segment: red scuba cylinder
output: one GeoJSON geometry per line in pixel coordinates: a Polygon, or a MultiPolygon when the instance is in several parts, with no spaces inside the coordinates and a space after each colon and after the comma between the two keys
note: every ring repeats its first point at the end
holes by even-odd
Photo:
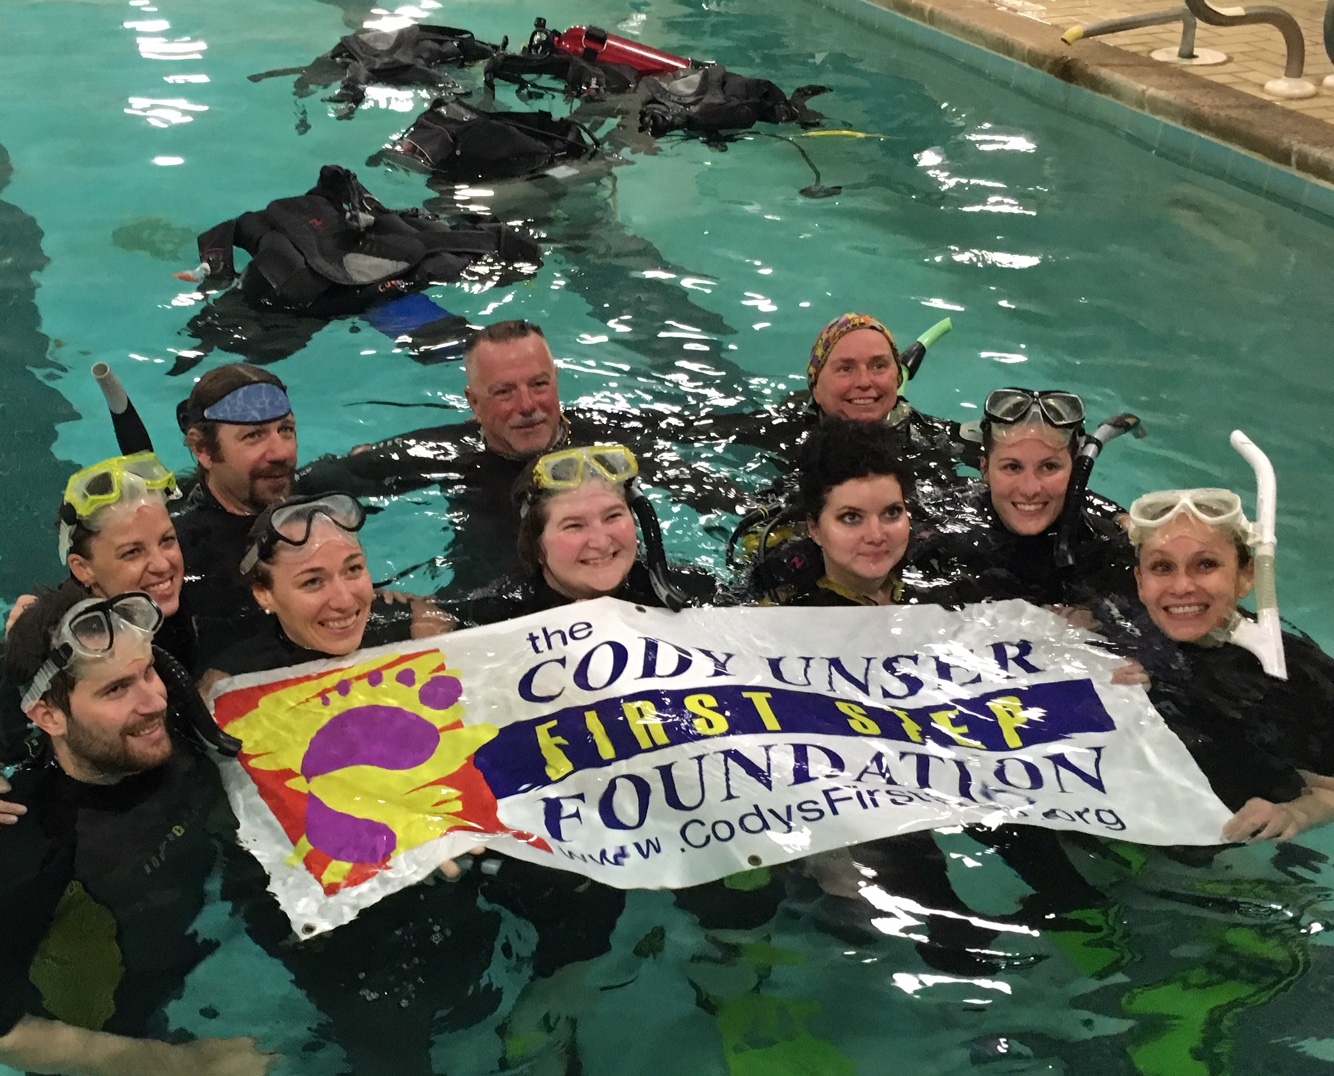
{"type": "Polygon", "coordinates": [[[629,66],[641,74],[652,75],[692,67],[690,60],[611,34],[601,28],[576,26],[552,35],[557,50],[590,62],[614,63],[629,66]]]}

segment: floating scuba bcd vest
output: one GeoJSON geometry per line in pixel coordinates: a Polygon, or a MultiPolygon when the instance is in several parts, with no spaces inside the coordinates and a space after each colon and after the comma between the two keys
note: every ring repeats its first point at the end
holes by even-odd
{"type": "Polygon", "coordinates": [[[549,112],[505,113],[480,110],[457,100],[439,99],[415,121],[390,151],[448,180],[463,181],[521,177],[540,173],[562,162],[585,159],[595,153],[600,143],[587,129],[572,119],[553,117],[549,112]]]}
{"type": "Polygon", "coordinates": [[[387,31],[367,28],[346,36],[329,53],[328,58],[346,70],[341,85],[331,99],[358,104],[364,99],[366,85],[373,83],[396,85],[446,85],[452,82],[437,69],[446,66],[461,66],[490,59],[499,49],[495,46],[480,42],[468,31],[451,27],[412,24],[397,30],[387,31]]]}
{"type": "Polygon", "coordinates": [[[419,209],[389,210],[370,195],[349,170],[328,164],[321,169],[319,181],[306,195],[276,200],[264,209],[219,224],[199,237],[198,244],[210,287],[223,286],[236,277],[232,251],[238,246],[253,256],[240,275],[240,290],[251,303],[320,318],[359,313],[381,300],[429,286],[453,282],[475,262],[487,259],[520,272],[531,272],[542,263],[540,247],[522,231],[500,224],[471,222],[455,227],[419,209]]]}
{"type": "Polygon", "coordinates": [[[772,81],[729,73],[718,63],[644,79],[642,85],[647,95],[639,116],[640,129],[656,137],[675,130],[715,135],[724,131],[748,129],[757,122],[783,123],[795,120],[806,126],[815,125],[822,117],[804,108],[807,99],[828,91],[826,87],[814,85],[800,87],[789,97],[772,81]]]}

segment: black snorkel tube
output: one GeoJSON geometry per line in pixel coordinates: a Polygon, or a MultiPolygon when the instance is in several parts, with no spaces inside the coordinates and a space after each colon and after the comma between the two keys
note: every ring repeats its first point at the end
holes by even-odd
{"type": "Polygon", "coordinates": [[[1073,543],[1074,535],[1084,512],[1088,482],[1095,462],[1103,447],[1110,441],[1128,432],[1138,440],[1148,435],[1138,417],[1130,413],[1121,413],[1106,420],[1087,436],[1075,457],[1063,507],[1055,552],[1055,560],[1058,567],[1067,568],[1074,564],[1073,543]]]}
{"type": "Polygon", "coordinates": [[[628,503],[639,524],[644,541],[648,571],[654,592],[668,610],[678,612],[688,604],[688,597],[670,581],[665,551],[659,521],[653,507],[637,482],[632,481],[627,484],[628,503]]]}
{"type": "Polygon", "coordinates": [[[189,674],[176,658],[160,646],[153,645],[153,666],[167,690],[169,700],[180,722],[179,730],[189,736],[202,746],[212,750],[225,757],[235,758],[242,747],[241,741],[221,730],[208,709],[189,674]]]}
{"type": "Polygon", "coordinates": [[[154,450],[149,433],[122,385],[107,363],[99,361],[90,370],[106,400],[109,409],[118,446],[123,456],[154,450]]]}

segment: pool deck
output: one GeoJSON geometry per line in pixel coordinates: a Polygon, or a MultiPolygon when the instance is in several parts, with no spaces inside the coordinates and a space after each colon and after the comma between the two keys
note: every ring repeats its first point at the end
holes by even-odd
{"type": "Polygon", "coordinates": [[[1181,34],[1181,24],[1151,27],[1065,44],[1061,35],[1073,26],[1166,9],[1171,5],[1156,0],[868,0],[874,4],[1116,100],[1128,106],[1231,145],[1334,186],[1334,87],[1324,88],[1321,81],[1334,70],[1323,44],[1324,0],[1279,0],[1279,5],[1295,16],[1306,39],[1305,77],[1318,88],[1314,98],[1281,101],[1265,94],[1263,84],[1282,75],[1286,50],[1279,30],[1267,24],[1227,28],[1198,24],[1195,47],[1225,53],[1228,61],[1212,67],[1165,63],[1150,58],[1150,52],[1167,47],[1175,53],[1181,34]]]}

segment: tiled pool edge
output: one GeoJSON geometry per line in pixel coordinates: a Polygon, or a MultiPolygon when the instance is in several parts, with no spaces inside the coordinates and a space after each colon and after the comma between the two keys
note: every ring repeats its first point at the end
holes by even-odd
{"type": "Polygon", "coordinates": [[[1098,41],[1082,41],[1072,48],[1061,43],[1056,27],[997,8],[987,0],[819,0],[851,16],[891,19],[896,34],[957,59],[1010,87],[1122,131],[1164,155],[1200,165],[1215,174],[1334,220],[1334,132],[1327,123],[1098,41]]]}

